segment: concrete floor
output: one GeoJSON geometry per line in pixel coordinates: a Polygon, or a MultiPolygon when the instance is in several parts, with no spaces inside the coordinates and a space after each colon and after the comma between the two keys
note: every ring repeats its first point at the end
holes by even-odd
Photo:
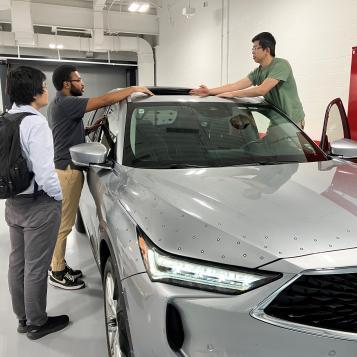
{"type": "Polygon", "coordinates": [[[68,314],[71,321],[70,325],[62,331],[47,336],[35,341],[30,341],[25,335],[21,335],[16,332],[17,322],[15,315],[13,314],[7,282],[8,258],[10,246],[9,241],[8,227],[4,219],[4,201],[0,200],[0,357],[61,357],[65,356],[82,357],[92,357],[107,356],[103,306],[103,296],[100,276],[86,236],[73,231],[68,240],[66,257],[70,266],[82,269],[87,288],[76,291],[67,291],[50,286],[48,288],[47,311],[49,315],[68,314]]]}

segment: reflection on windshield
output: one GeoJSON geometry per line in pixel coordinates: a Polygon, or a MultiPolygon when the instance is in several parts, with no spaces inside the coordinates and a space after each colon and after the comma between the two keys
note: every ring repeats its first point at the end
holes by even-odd
{"type": "Polygon", "coordinates": [[[325,156],[315,144],[297,127],[273,109],[265,105],[244,106],[240,104],[215,102],[209,103],[185,102],[179,103],[143,103],[131,104],[129,108],[125,135],[123,164],[127,166],[147,168],[217,167],[222,166],[247,165],[263,165],[295,162],[296,163],[326,160],[325,156]]]}
{"type": "Polygon", "coordinates": [[[264,194],[271,194],[277,191],[291,178],[298,168],[298,164],[292,164],[290,165],[280,165],[271,169],[267,170],[263,167],[259,168],[256,174],[249,179],[245,178],[241,178],[241,181],[247,182],[248,187],[243,191],[243,195],[247,198],[252,199],[256,199],[260,198],[264,194]]]}

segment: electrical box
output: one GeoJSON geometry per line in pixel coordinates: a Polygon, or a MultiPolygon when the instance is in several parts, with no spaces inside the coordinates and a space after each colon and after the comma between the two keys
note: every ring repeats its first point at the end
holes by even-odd
{"type": "Polygon", "coordinates": [[[348,120],[352,139],[357,141],[357,47],[352,47],[352,61],[351,65],[350,84],[349,98],[348,113],[348,120]]]}

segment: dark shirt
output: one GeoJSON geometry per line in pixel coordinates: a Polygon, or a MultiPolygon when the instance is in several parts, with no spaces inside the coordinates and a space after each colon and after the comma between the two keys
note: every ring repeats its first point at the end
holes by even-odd
{"type": "Polygon", "coordinates": [[[83,117],[85,113],[86,106],[89,99],[75,96],[64,96],[61,92],[57,92],[55,99],[50,104],[47,112],[48,122],[53,134],[54,146],[54,159],[56,168],[64,170],[68,165],[72,165],[69,149],[72,146],[86,142],[85,141],[85,133],[83,121],[83,117]]]}

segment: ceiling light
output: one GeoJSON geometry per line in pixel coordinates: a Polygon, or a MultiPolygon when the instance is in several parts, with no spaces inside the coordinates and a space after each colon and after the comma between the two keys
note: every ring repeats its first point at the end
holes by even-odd
{"type": "Polygon", "coordinates": [[[133,12],[139,11],[137,10],[140,8],[140,4],[135,2],[133,2],[133,4],[132,2],[128,8],[128,11],[133,12]]]}
{"type": "Polygon", "coordinates": [[[141,4],[141,5],[138,11],[142,13],[145,12],[147,12],[149,10],[150,6],[150,4],[148,3],[145,3],[141,4]]]}
{"type": "Polygon", "coordinates": [[[63,44],[59,44],[55,47],[58,49],[63,49],[64,48],[63,44]]]}
{"type": "Polygon", "coordinates": [[[149,10],[150,6],[150,4],[146,2],[134,2],[130,4],[128,8],[128,11],[133,12],[142,12],[140,13],[147,12],[149,10]]]}
{"type": "Polygon", "coordinates": [[[50,43],[49,46],[49,48],[54,49],[56,48],[56,45],[54,43],[50,43]]]}

